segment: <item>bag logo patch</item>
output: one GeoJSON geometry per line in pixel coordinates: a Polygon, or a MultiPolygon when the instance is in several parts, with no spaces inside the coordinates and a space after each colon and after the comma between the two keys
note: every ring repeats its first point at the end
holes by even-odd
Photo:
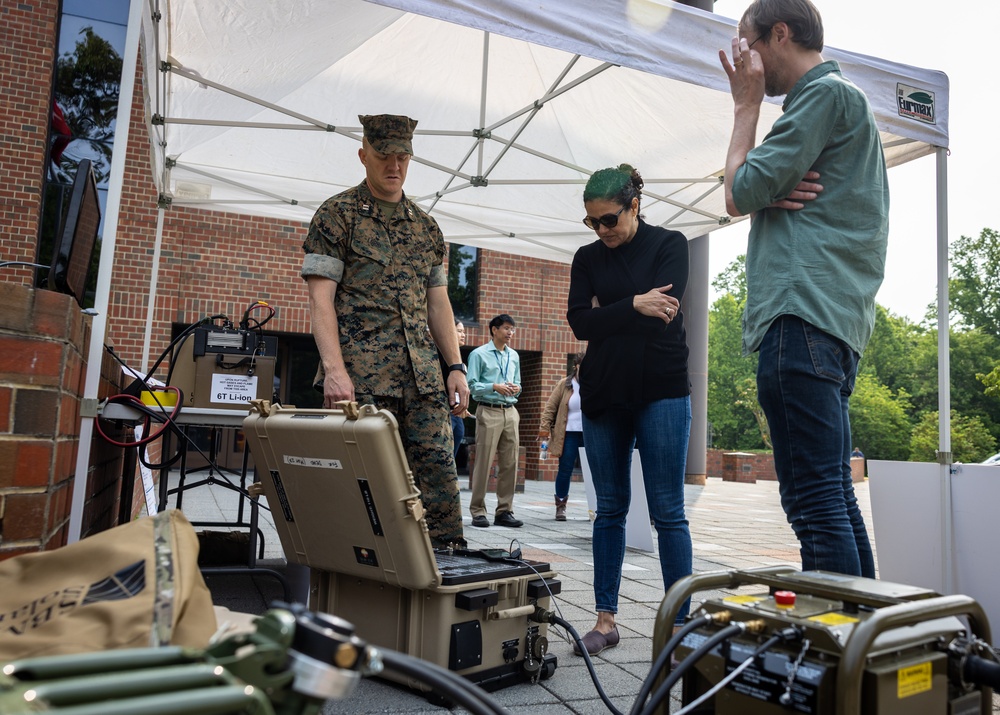
{"type": "Polygon", "coordinates": [[[8,613],[0,613],[0,629],[10,634],[19,636],[69,614],[78,608],[102,602],[124,600],[137,596],[146,588],[145,569],[145,560],[140,560],[120,570],[111,576],[88,585],[69,586],[31,601],[8,613]]]}

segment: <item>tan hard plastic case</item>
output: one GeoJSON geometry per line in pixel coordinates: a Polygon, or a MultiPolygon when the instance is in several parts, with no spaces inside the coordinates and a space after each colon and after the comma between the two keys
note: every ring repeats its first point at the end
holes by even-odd
{"type": "Polygon", "coordinates": [[[399,438],[397,422],[391,413],[368,406],[360,407],[354,419],[343,410],[298,409],[258,403],[242,424],[269,507],[287,559],[319,570],[360,577],[412,589],[433,588],[441,582],[423,515],[423,506],[399,438]]]}

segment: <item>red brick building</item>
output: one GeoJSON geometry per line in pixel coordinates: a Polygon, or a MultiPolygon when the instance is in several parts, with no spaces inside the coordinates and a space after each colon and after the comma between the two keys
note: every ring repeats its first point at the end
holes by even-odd
{"type": "MultiPolygon", "coordinates": [[[[23,306],[20,319],[7,310],[0,317],[0,353],[10,358],[0,368],[0,453],[10,456],[0,467],[0,557],[22,551],[50,548],[65,543],[74,460],[79,444],[79,416],[91,320],[67,297],[35,290],[35,273],[30,267],[7,265],[0,269],[6,304],[23,306]],[[33,312],[50,313],[57,302],[59,330],[45,332],[33,312]],[[27,360],[14,343],[33,341],[38,359],[27,360]],[[39,405],[52,404],[50,428],[39,427],[39,405]]],[[[278,370],[286,403],[311,381],[316,359],[311,337],[305,285],[299,275],[306,224],[168,206],[164,212],[161,254],[149,352],[154,361],[181,327],[220,312],[237,320],[251,302],[263,299],[278,310],[267,331],[279,336],[278,370]]],[[[28,3],[0,0],[0,88],[6,100],[0,106],[0,209],[4,228],[0,241],[0,262],[37,262],[41,228],[61,3],[53,0],[28,3]]],[[[523,358],[522,445],[526,448],[525,477],[554,479],[555,463],[538,463],[536,435],[542,406],[556,381],[565,374],[568,357],[580,349],[564,319],[570,266],[479,250],[475,320],[466,321],[469,349],[488,341],[488,319],[501,312],[512,314],[519,324],[514,346],[523,358]]],[[[141,82],[137,81],[133,96],[129,145],[114,148],[127,156],[104,341],[131,367],[142,369],[158,207],[150,170],[141,82]]],[[[108,496],[132,485],[121,482],[124,454],[104,454],[99,446],[92,456],[84,534],[113,524],[118,497],[108,496]]],[[[114,380],[102,380],[102,396],[115,389],[114,380]]],[[[104,368],[110,378],[118,368],[112,364],[104,368]]]]}

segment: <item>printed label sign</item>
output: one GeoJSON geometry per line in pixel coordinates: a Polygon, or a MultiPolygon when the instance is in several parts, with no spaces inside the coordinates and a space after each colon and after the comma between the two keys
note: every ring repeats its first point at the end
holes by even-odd
{"type": "Polygon", "coordinates": [[[928,661],[912,666],[901,668],[897,671],[897,692],[899,700],[908,697],[930,690],[932,686],[932,663],[928,661]]]}
{"type": "Polygon", "coordinates": [[[306,457],[300,457],[292,455],[283,455],[283,462],[286,464],[313,468],[332,469],[342,470],[343,466],[341,460],[306,457]]]}
{"type": "Polygon", "coordinates": [[[211,385],[211,402],[219,404],[248,404],[257,397],[257,376],[248,377],[244,375],[213,374],[211,385]]]}

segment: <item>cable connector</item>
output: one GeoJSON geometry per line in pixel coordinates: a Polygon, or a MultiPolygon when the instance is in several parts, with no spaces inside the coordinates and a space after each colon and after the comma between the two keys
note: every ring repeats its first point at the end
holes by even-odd
{"type": "Polygon", "coordinates": [[[755,635],[762,633],[767,625],[763,619],[756,619],[750,621],[742,622],[746,631],[755,635]]]}
{"type": "Polygon", "coordinates": [[[554,612],[536,605],[534,613],[528,616],[528,619],[539,623],[553,623],[554,612]]]}
{"type": "Polygon", "coordinates": [[[707,615],[711,622],[720,625],[728,625],[730,622],[733,614],[727,610],[717,612],[707,615]]]}
{"type": "Polygon", "coordinates": [[[804,630],[798,626],[790,626],[774,632],[774,636],[787,643],[787,642],[798,641],[802,639],[804,635],[804,630]]]}

